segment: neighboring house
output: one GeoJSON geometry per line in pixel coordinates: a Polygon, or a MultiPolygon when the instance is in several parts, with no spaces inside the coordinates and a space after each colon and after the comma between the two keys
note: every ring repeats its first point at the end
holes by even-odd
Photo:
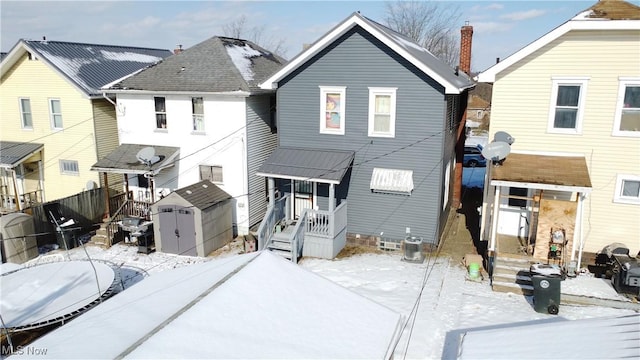
{"type": "Polygon", "coordinates": [[[508,235],[528,239],[529,253],[543,262],[552,256],[554,234],[566,240],[557,242],[564,247],[561,263],[580,265],[582,251],[596,253],[612,242],[624,243],[634,256],[640,249],[640,94],[640,7],[623,1],[604,0],[599,2],[479,75],[478,81],[493,83],[492,111],[490,134],[506,130],[515,140],[503,166],[494,168],[485,204],[487,215],[483,217],[482,240],[489,240],[489,250],[499,251],[500,238],[508,235]]]}
{"type": "Polygon", "coordinates": [[[465,73],[451,68],[410,39],[355,12],[331,30],[262,84],[263,89],[277,89],[279,147],[260,169],[259,174],[269,179],[271,199],[275,199],[276,191],[284,196],[271,207],[259,232],[259,247],[294,249],[293,259],[301,254],[332,258],[344,246],[348,232],[350,240],[374,245],[381,240],[401,240],[408,236],[421,237],[425,243],[438,244],[451,205],[457,133],[467,101],[466,93],[474,84],[465,73]],[[284,217],[285,223],[275,227],[279,233],[273,234],[274,225],[284,217]]]}
{"type": "Polygon", "coordinates": [[[234,199],[234,223],[239,234],[247,234],[251,226],[261,221],[267,207],[266,180],[255,175],[259,165],[271,154],[277,144],[275,118],[275,92],[259,89],[258,84],[280,68],[286,61],[250,41],[216,36],[184,50],[143,71],[109,85],[104,91],[116,95],[116,103],[120,147],[99,160],[91,169],[106,173],[121,174],[126,188],[133,193],[134,199],[151,203],[170,192],[207,179],[214,183],[234,199]],[[144,147],[151,147],[158,157],[147,168],[135,160],[135,155],[144,147]],[[129,161],[119,156],[126,153],[130,156],[129,161]],[[165,154],[158,153],[161,146],[165,154]]]}
{"type": "Polygon", "coordinates": [[[49,41],[20,40],[2,60],[1,67],[0,98],[1,111],[0,138],[2,157],[0,172],[2,207],[7,211],[20,210],[34,203],[54,200],[72,195],[101,183],[97,173],[90,171],[91,165],[118,146],[115,110],[110,101],[104,97],[100,88],[106,84],[157,62],[172,53],[167,50],[105,45],[49,41]]]}
{"type": "Polygon", "coordinates": [[[487,130],[489,125],[491,112],[491,84],[485,83],[478,83],[475,88],[470,91],[468,99],[466,126],[469,132],[473,131],[475,135],[487,130]]]}

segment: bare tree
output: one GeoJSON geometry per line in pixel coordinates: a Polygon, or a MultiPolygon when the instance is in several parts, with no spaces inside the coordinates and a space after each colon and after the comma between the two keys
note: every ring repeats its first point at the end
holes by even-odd
{"type": "Polygon", "coordinates": [[[286,59],[285,39],[277,39],[267,34],[266,30],[264,25],[260,26],[248,26],[246,15],[241,15],[240,17],[228,23],[223,25],[222,29],[225,36],[241,39],[249,40],[274,53],[286,59]]]}
{"type": "Polygon", "coordinates": [[[409,37],[424,47],[436,56],[453,67],[457,65],[459,60],[459,45],[457,29],[457,25],[462,14],[459,8],[448,3],[431,1],[415,1],[404,1],[386,2],[385,7],[385,21],[387,26],[409,37]]]}

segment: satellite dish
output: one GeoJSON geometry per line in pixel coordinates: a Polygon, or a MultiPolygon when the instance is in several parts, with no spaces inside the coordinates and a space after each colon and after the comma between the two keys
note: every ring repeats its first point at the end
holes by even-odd
{"type": "Polygon", "coordinates": [[[511,148],[507,142],[498,141],[494,141],[484,147],[481,153],[487,159],[493,162],[501,163],[507,156],[510,152],[511,148]]]}
{"type": "Polygon", "coordinates": [[[97,185],[93,180],[88,180],[86,184],[86,190],[91,190],[95,189],[97,185]]]}
{"type": "Polygon", "coordinates": [[[503,131],[499,131],[495,133],[494,137],[494,141],[499,142],[503,142],[507,143],[511,145],[515,142],[515,138],[514,138],[509,134],[503,131]]]}
{"type": "Polygon", "coordinates": [[[159,156],[155,155],[155,149],[152,147],[144,147],[137,153],[136,157],[141,163],[145,165],[150,166],[156,163],[160,160],[159,156]]]}

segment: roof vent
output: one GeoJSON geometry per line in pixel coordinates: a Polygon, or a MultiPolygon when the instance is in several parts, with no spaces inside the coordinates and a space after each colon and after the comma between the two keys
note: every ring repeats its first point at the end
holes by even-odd
{"type": "Polygon", "coordinates": [[[193,191],[189,190],[184,191],[186,192],[186,194],[190,195],[193,193],[191,192],[193,191]]]}

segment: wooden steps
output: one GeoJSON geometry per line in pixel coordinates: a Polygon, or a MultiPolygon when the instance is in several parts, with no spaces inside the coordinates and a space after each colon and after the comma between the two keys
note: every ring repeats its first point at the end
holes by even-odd
{"type": "Polygon", "coordinates": [[[529,296],[533,295],[533,287],[531,279],[530,268],[533,262],[526,257],[507,255],[509,256],[498,256],[495,260],[493,272],[492,289],[497,291],[529,296]]]}

